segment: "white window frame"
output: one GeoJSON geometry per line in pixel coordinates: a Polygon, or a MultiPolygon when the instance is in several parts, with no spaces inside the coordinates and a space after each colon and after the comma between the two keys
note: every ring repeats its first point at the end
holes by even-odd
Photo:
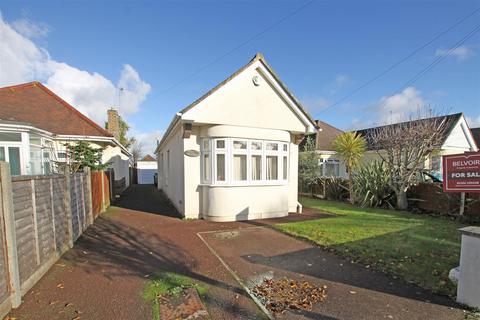
{"type": "Polygon", "coordinates": [[[231,164],[231,170],[230,175],[231,181],[235,184],[246,184],[248,185],[251,179],[249,176],[250,165],[249,160],[250,159],[249,155],[249,151],[250,145],[248,139],[235,138],[231,138],[230,140],[229,138],[231,145],[231,160],[229,161],[231,164]],[[245,155],[246,157],[246,179],[244,180],[235,180],[234,177],[234,168],[235,170],[234,163],[234,156],[237,155],[245,155]],[[246,149],[235,149],[234,146],[234,142],[237,141],[245,142],[246,146],[246,149]]]}
{"type": "Polygon", "coordinates": [[[205,138],[201,140],[201,159],[200,163],[201,169],[201,184],[213,186],[237,186],[260,185],[283,185],[288,184],[289,176],[289,143],[284,141],[250,139],[234,137],[216,137],[214,138],[205,138]],[[247,180],[234,180],[234,155],[238,154],[246,156],[246,168],[247,180]],[[266,180],[266,156],[277,156],[277,173],[278,175],[276,180],[266,180]],[[261,180],[252,180],[252,155],[261,155],[261,180]],[[217,180],[217,154],[224,154],[225,158],[225,181],[217,180]],[[234,141],[241,141],[246,142],[247,149],[234,149],[234,141]],[[266,150],[267,143],[274,143],[278,144],[278,150],[266,150]],[[210,166],[211,175],[209,180],[205,179],[205,164],[210,166]],[[251,146],[253,142],[259,142],[263,145],[261,150],[253,150],[251,146]],[[284,157],[287,159],[287,166],[286,179],[284,179],[283,165],[284,157]],[[221,140],[225,141],[225,148],[217,148],[217,141],[221,140]],[[206,154],[209,154],[210,162],[209,164],[204,163],[206,154]]]}

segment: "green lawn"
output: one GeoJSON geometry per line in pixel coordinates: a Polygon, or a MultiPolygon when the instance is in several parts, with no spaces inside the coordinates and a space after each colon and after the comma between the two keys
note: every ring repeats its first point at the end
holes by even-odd
{"type": "Polygon", "coordinates": [[[459,264],[460,246],[460,234],[458,230],[463,224],[443,219],[395,211],[369,208],[360,208],[349,204],[330,201],[303,198],[299,201],[305,206],[336,214],[330,218],[283,224],[279,224],[274,227],[284,232],[313,241],[319,245],[331,249],[340,255],[372,268],[389,273],[405,280],[410,281],[438,293],[450,295],[455,294],[455,288],[447,277],[451,268],[455,267],[459,264]]]}

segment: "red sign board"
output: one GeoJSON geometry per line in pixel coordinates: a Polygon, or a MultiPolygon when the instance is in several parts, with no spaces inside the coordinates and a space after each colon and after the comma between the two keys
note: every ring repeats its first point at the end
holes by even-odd
{"type": "Polygon", "coordinates": [[[475,192],[480,193],[480,152],[473,152],[469,153],[443,156],[443,188],[444,192],[475,192]]]}

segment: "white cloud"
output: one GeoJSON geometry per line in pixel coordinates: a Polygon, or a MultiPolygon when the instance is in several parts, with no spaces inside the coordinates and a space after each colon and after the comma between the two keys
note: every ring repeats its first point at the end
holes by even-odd
{"type": "Polygon", "coordinates": [[[474,55],[474,51],[472,47],[466,45],[462,45],[452,50],[443,48],[437,49],[435,55],[438,56],[449,56],[454,57],[459,61],[463,61],[474,55]]]}
{"type": "Polygon", "coordinates": [[[43,23],[35,23],[27,18],[21,18],[23,19],[16,20],[11,23],[13,29],[23,36],[30,39],[35,38],[39,38],[46,37],[50,30],[50,28],[47,24],[43,23]]]}
{"type": "Polygon", "coordinates": [[[373,107],[378,116],[379,121],[382,123],[392,123],[400,121],[406,118],[411,114],[416,112],[425,107],[426,103],[422,96],[420,91],[413,87],[408,87],[400,93],[386,97],[382,97],[378,103],[373,107]]]}
{"type": "Polygon", "coordinates": [[[138,111],[140,105],[146,98],[150,90],[150,85],[143,81],[136,70],[128,64],[124,65],[117,85],[99,73],[81,70],[64,62],[55,61],[50,56],[48,51],[38,46],[32,41],[32,37],[48,32],[42,26],[37,26],[29,20],[24,21],[20,20],[11,24],[3,20],[0,12],[0,37],[2,41],[0,48],[0,86],[12,85],[35,80],[41,81],[53,91],[93,120],[102,125],[107,117],[107,109],[113,106],[117,106],[120,114],[124,117],[138,111]],[[123,88],[119,107],[118,104],[118,88],[123,88]]]}
{"type": "Polygon", "coordinates": [[[478,117],[468,117],[467,115],[466,120],[467,122],[469,127],[472,128],[480,127],[480,115],[476,116],[478,117]]]}
{"type": "Polygon", "coordinates": [[[154,130],[147,132],[143,132],[135,130],[132,130],[132,134],[142,146],[143,152],[145,155],[148,154],[155,156],[154,152],[156,148],[157,144],[157,141],[160,141],[163,135],[163,131],[158,130],[154,130]]]}

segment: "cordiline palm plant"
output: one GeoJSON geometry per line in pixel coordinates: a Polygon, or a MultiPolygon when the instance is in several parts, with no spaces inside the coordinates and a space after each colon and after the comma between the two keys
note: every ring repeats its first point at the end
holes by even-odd
{"type": "Polygon", "coordinates": [[[360,135],[355,132],[345,132],[340,135],[334,140],[333,145],[334,149],[339,156],[345,164],[349,175],[349,186],[350,202],[353,203],[354,201],[352,173],[358,165],[361,159],[367,148],[367,143],[363,136],[360,135]]]}

